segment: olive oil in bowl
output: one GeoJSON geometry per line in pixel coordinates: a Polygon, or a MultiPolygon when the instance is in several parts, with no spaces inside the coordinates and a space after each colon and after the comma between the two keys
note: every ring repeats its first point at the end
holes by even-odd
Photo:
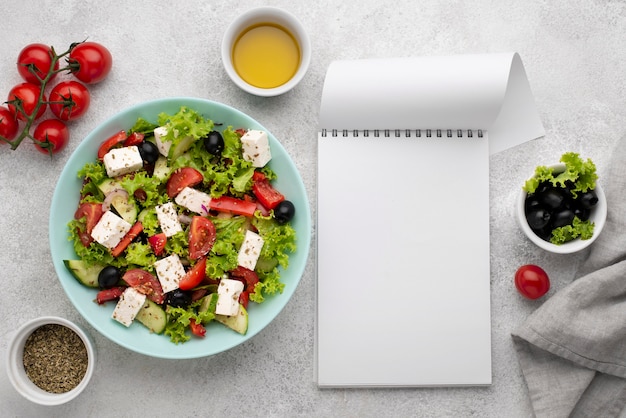
{"type": "Polygon", "coordinates": [[[261,23],[248,27],[238,36],[233,45],[232,54],[232,60],[235,70],[240,77],[248,83],[258,88],[271,89],[287,83],[297,72],[301,61],[301,52],[300,47],[294,36],[285,27],[272,23],[261,23]]]}

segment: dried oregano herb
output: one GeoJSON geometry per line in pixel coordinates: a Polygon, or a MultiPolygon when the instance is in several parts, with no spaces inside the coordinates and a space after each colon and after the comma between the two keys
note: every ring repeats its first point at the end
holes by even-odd
{"type": "Polygon", "coordinates": [[[72,330],[65,326],[57,324],[47,324],[36,329],[26,340],[23,352],[23,363],[26,374],[33,383],[45,391],[52,393],[65,393],[76,387],[82,380],[86,372],[88,361],[87,350],[81,338],[72,330]]]}

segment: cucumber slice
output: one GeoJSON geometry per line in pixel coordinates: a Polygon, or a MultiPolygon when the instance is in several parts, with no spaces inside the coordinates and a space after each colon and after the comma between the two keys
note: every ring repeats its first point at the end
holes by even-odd
{"type": "Polygon", "coordinates": [[[248,328],[248,314],[245,308],[240,304],[239,311],[238,315],[228,316],[215,314],[215,320],[223,324],[237,332],[245,336],[248,328]]]}
{"type": "Polygon", "coordinates": [[[136,316],[135,319],[141,323],[149,329],[151,333],[161,334],[165,329],[167,320],[165,311],[156,303],[148,299],[147,298],[144,304],[136,316]]]}
{"type": "Polygon", "coordinates": [[[129,223],[134,224],[137,219],[138,213],[138,209],[136,204],[133,199],[127,199],[121,195],[120,196],[116,196],[112,199],[111,204],[117,214],[129,223]]]}
{"type": "Polygon", "coordinates": [[[97,186],[100,191],[105,195],[106,195],[116,189],[118,189],[122,188],[121,182],[114,179],[108,178],[106,178],[100,182],[97,186]]]}
{"type": "Polygon", "coordinates": [[[204,313],[204,312],[208,312],[215,313],[215,311],[218,299],[218,294],[216,293],[212,293],[205,296],[201,299],[201,303],[199,308],[199,312],[204,313]]]}
{"type": "Polygon", "coordinates": [[[186,136],[176,144],[171,146],[168,155],[168,161],[175,161],[191,147],[196,140],[193,136],[186,136]]]}
{"type": "Polygon", "coordinates": [[[76,278],[79,282],[88,287],[95,288],[99,287],[98,280],[98,276],[105,266],[99,265],[88,265],[82,260],[63,260],[64,264],[74,278],[76,278]]]}
{"type": "Polygon", "coordinates": [[[155,163],[153,173],[153,177],[163,181],[169,176],[171,168],[167,164],[167,158],[163,156],[159,156],[159,157],[155,163]]]}

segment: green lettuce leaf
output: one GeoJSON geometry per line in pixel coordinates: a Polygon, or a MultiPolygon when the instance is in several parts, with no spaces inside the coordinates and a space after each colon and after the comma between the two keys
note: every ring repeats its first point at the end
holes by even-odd
{"type": "Polygon", "coordinates": [[[592,237],[595,224],[589,220],[585,221],[580,220],[578,217],[574,217],[572,224],[557,228],[552,231],[550,242],[556,245],[560,245],[580,237],[581,240],[586,240],[592,237]]]}

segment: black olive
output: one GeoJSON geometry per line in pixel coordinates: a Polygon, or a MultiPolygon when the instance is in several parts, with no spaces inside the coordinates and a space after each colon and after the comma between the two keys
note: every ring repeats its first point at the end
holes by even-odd
{"type": "Polygon", "coordinates": [[[112,266],[108,266],[101,270],[98,276],[98,283],[100,288],[106,289],[104,288],[110,288],[118,284],[121,278],[121,272],[119,268],[112,266]]]}
{"type": "Polygon", "coordinates": [[[572,210],[574,211],[574,215],[580,219],[582,221],[586,221],[590,218],[591,210],[589,209],[584,208],[580,207],[576,207],[572,210]]]}
{"type": "Polygon", "coordinates": [[[207,136],[203,138],[205,149],[210,153],[214,155],[220,155],[224,149],[225,145],[224,140],[221,134],[217,131],[211,131],[207,136]]]}
{"type": "Polygon", "coordinates": [[[587,209],[590,209],[597,204],[599,200],[595,191],[596,190],[590,190],[586,192],[581,194],[580,194],[576,200],[580,207],[587,209]]]}
{"type": "Polygon", "coordinates": [[[540,238],[546,241],[550,241],[550,239],[552,235],[552,228],[549,224],[543,228],[538,229],[534,229],[533,232],[540,238]]]}
{"type": "Polygon", "coordinates": [[[278,204],[274,209],[274,216],[276,220],[279,224],[284,224],[290,221],[294,217],[295,213],[295,207],[291,201],[284,200],[278,204]]]}
{"type": "Polygon", "coordinates": [[[166,301],[168,305],[175,307],[179,307],[184,308],[188,306],[191,302],[191,295],[189,292],[185,292],[179,289],[166,293],[166,301]]]}
{"type": "Polygon", "coordinates": [[[552,221],[552,227],[555,228],[561,227],[572,224],[575,214],[571,209],[564,209],[566,210],[559,211],[553,214],[552,221]]]}
{"type": "Polygon", "coordinates": [[[540,202],[548,208],[552,210],[558,209],[558,208],[562,207],[566,199],[565,195],[562,191],[552,188],[554,189],[549,189],[540,194],[539,197],[540,202]]]}
{"type": "Polygon", "coordinates": [[[542,204],[541,203],[538,195],[537,194],[533,194],[531,195],[527,195],[526,199],[525,200],[525,211],[528,212],[541,208],[542,204]]]}
{"type": "Polygon", "coordinates": [[[526,218],[529,225],[533,230],[544,228],[550,222],[551,216],[550,212],[543,209],[538,209],[526,213],[526,218]]]}
{"type": "Polygon", "coordinates": [[[154,164],[157,160],[159,156],[159,151],[156,145],[149,141],[143,141],[138,145],[138,149],[140,154],[143,161],[149,164],[154,164]]]}
{"type": "Polygon", "coordinates": [[[548,190],[553,188],[553,186],[551,182],[547,181],[543,181],[536,187],[535,192],[536,194],[540,194],[548,190]]]}

